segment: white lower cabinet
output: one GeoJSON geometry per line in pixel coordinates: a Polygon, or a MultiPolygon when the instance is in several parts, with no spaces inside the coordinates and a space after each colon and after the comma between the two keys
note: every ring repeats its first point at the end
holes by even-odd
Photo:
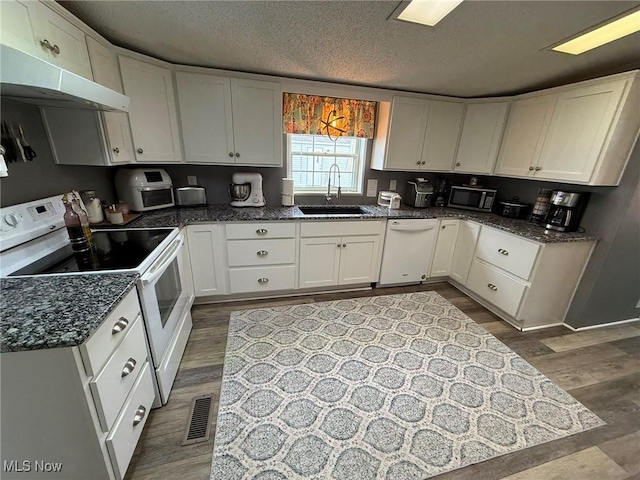
{"type": "Polygon", "coordinates": [[[300,279],[299,284],[301,288],[305,288],[320,287],[338,285],[340,269],[340,249],[342,242],[341,237],[321,237],[319,238],[304,238],[300,240],[300,279]]]}
{"type": "Polygon", "coordinates": [[[224,256],[224,237],[221,230],[223,226],[216,224],[197,224],[187,226],[187,238],[195,297],[224,294],[226,290],[224,256]]]}
{"type": "Polygon", "coordinates": [[[484,298],[506,313],[515,317],[527,287],[526,283],[519,281],[514,277],[497,268],[475,259],[472,264],[467,283],[468,288],[484,298]]]}
{"type": "Polygon", "coordinates": [[[230,287],[230,293],[242,293],[278,290],[286,290],[295,288],[295,265],[277,265],[273,266],[240,268],[229,269],[230,287]]]}
{"type": "Polygon", "coordinates": [[[460,220],[451,266],[450,275],[452,279],[465,286],[473,258],[481,226],[477,224],[466,220],[460,220]]]}
{"type": "Polygon", "coordinates": [[[444,219],[439,222],[436,244],[430,272],[430,277],[449,276],[453,258],[460,221],[457,219],[444,219]]]}
{"type": "Polygon", "coordinates": [[[379,250],[379,236],[375,235],[343,237],[340,253],[340,262],[338,280],[338,284],[342,285],[360,283],[367,283],[375,281],[376,271],[376,256],[379,250]]]}

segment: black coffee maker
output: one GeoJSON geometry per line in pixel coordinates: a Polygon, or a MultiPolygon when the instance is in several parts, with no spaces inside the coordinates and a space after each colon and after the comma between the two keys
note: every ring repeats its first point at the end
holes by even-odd
{"type": "Polygon", "coordinates": [[[546,229],[564,232],[570,232],[578,230],[581,218],[587,203],[589,193],[579,193],[560,191],[554,191],[550,201],[550,208],[545,218],[544,224],[546,229]]]}
{"type": "Polygon", "coordinates": [[[434,194],[432,197],[433,206],[444,207],[448,204],[448,202],[451,189],[451,182],[443,177],[437,177],[435,184],[434,194]]]}

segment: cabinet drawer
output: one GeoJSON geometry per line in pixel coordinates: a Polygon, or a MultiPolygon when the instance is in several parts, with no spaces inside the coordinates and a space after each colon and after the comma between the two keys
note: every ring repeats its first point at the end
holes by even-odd
{"type": "Polygon", "coordinates": [[[128,328],[128,332],[122,342],[109,359],[100,373],[91,380],[90,386],[103,431],[108,432],[113,424],[141,369],[147,359],[147,350],[144,332],[143,319],[139,315],[132,326],[128,328]]]}
{"type": "Polygon", "coordinates": [[[145,362],[130,395],[106,441],[107,447],[116,476],[120,480],[124,477],[130,461],[151,409],[155,396],[152,373],[148,362],[145,362]]]}
{"type": "Polygon", "coordinates": [[[241,223],[231,223],[226,225],[226,236],[228,240],[235,239],[280,238],[295,238],[295,223],[289,222],[243,222],[241,223]]]}
{"type": "Polygon", "coordinates": [[[295,239],[262,239],[260,240],[233,240],[227,242],[228,260],[229,267],[287,264],[295,263],[295,239]]]}
{"type": "Polygon", "coordinates": [[[480,234],[475,256],[522,278],[528,280],[535,262],[540,245],[518,237],[489,228],[483,228],[480,234]]]}
{"type": "Polygon", "coordinates": [[[381,221],[371,221],[361,220],[359,221],[323,221],[303,222],[301,225],[301,237],[319,237],[334,236],[357,235],[369,235],[381,233],[381,221]]]}
{"type": "Polygon", "coordinates": [[[138,301],[137,290],[134,288],[120,303],[88,340],[80,346],[80,350],[87,375],[92,376],[96,375],[110,356],[126,335],[128,330],[140,313],[140,306],[138,301]]]}
{"type": "Polygon", "coordinates": [[[255,292],[276,290],[291,289],[295,287],[295,265],[289,265],[285,266],[262,267],[250,268],[238,268],[229,270],[230,286],[231,293],[255,292]]]}
{"type": "Polygon", "coordinates": [[[467,283],[467,288],[479,295],[505,312],[515,317],[527,287],[527,285],[509,276],[496,268],[478,261],[474,260],[472,264],[467,283]]]}

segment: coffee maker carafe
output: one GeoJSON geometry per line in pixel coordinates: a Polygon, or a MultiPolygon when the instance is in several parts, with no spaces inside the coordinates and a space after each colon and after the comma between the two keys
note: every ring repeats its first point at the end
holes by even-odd
{"type": "Polygon", "coordinates": [[[555,191],[552,196],[550,202],[550,207],[544,222],[546,229],[554,230],[562,232],[570,232],[578,230],[579,225],[588,197],[589,193],[579,193],[559,191],[555,191]]]}

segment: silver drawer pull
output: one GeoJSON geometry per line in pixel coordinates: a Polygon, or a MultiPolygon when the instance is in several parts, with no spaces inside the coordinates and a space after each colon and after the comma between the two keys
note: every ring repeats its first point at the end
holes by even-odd
{"type": "Polygon", "coordinates": [[[128,319],[124,317],[120,317],[118,321],[114,324],[112,331],[112,335],[114,335],[121,332],[127,327],[129,323],[128,319]]]}
{"type": "Polygon", "coordinates": [[[493,284],[489,283],[488,285],[487,283],[488,288],[492,290],[492,291],[496,291],[499,289],[493,284]]]}
{"type": "Polygon", "coordinates": [[[140,405],[138,409],[137,409],[134,417],[133,424],[134,427],[141,423],[146,413],[146,408],[142,405],[140,405]]]}
{"type": "Polygon", "coordinates": [[[131,373],[134,369],[137,363],[135,359],[131,358],[129,358],[127,362],[126,362],[122,371],[121,377],[125,377],[131,373]]]}
{"type": "Polygon", "coordinates": [[[258,279],[258,283],[263,284],[265,284],[269,282],[269,279],[265,277],[258,279]]]}
{"type": "Polygon", "coordinates": [[[268,255],[268,251],[260,250],[262,251],[258,251],[257,254],[259,256],[266,256],[268,255]]]}
{"type": "Polygon", "coordinates": [[[266,229],[257,229],[256,232],[258,235],[264,235],[268,233],[268,230],[266,229]]]}
{"type": "Polygon", "coordinates": [[[503,249],[498,249],[498,252],[505,256],[509,255],[509,252],[503,249]]]}

